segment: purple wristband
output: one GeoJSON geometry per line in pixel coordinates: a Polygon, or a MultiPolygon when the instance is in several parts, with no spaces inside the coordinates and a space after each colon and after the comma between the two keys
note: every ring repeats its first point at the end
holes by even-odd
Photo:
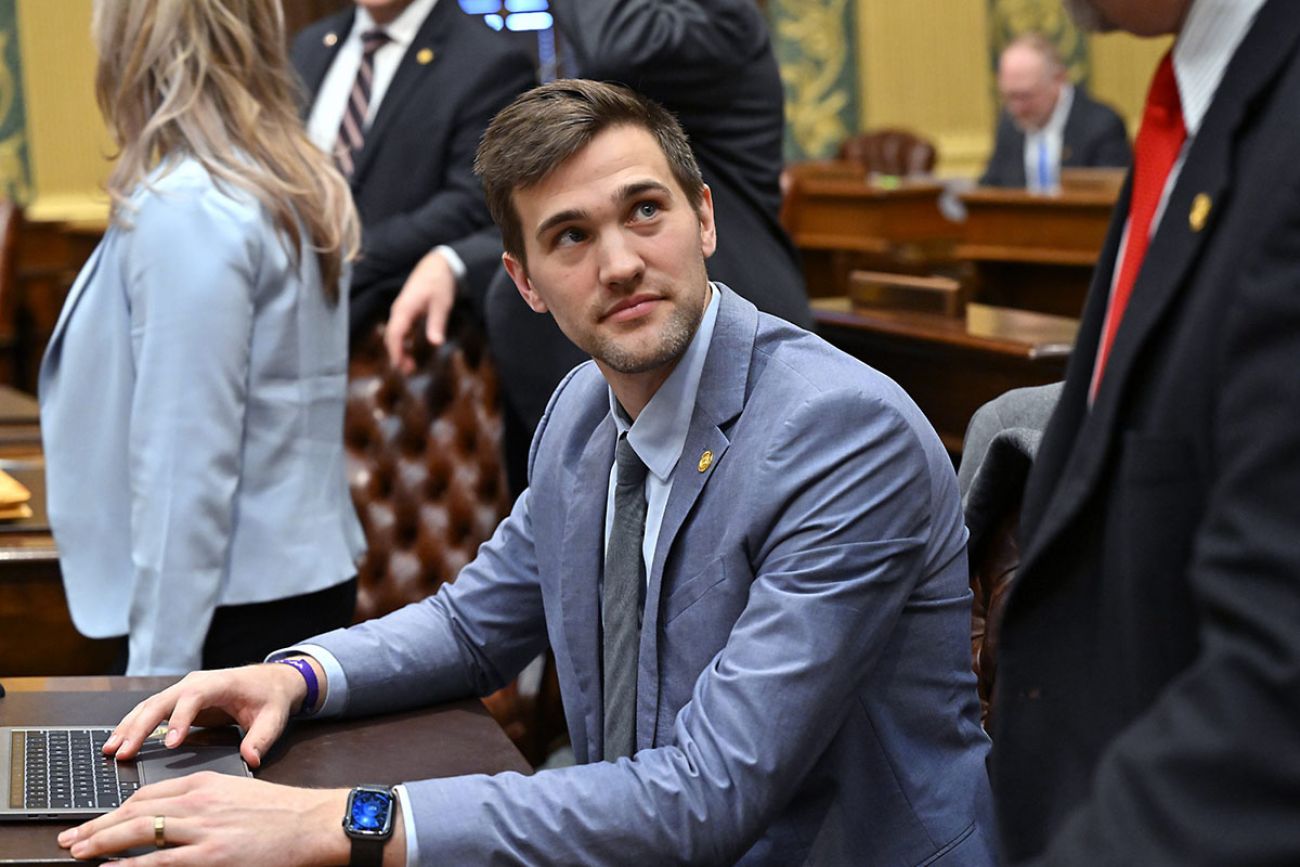
{"type": "Polygon", "coordinates": [[[300,673],[306,682],[307,692],[302,706],[299,710],[297,715],[306,715],[314,709],[319,695],[319,684],[316,674],[309,662],[301,658],[288,658],[276,660],[275,662],[292,666],[300,673]]]}

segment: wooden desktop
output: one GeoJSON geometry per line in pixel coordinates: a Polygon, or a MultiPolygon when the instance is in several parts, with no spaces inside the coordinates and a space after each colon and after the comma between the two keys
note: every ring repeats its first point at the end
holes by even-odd
{"type": "MultiPolygon", "coordinates": [[[[359,719],[292,723],[255,775],[269,782],[308,787],[346,787],[366,783],[390,785],[405,781],[476,773],[531,772],[529,765],[478,700],[467,700],[424,709],[359,719]]],[[[6,678],[3,683],[8,695],[0,699],[0,725],[53,724],[114,724],[139,701],[174,681],[168,678],[6,678]]],[[[55,843],[57,834],[72,823],[51,821],[30,823],[0,823],[0,866],[77,863],[55,843]]]]}

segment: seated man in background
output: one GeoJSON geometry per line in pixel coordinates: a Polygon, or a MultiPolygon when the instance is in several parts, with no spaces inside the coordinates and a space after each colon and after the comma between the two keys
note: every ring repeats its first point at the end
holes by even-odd
{"type": "MultiPolygon", "coordinates": [[[[196,674],[143,703],[119,725],[105,749],[129,758],[158,721],[170,717],[169,745],[181,743],[198,710],[218,706],[246,726],[243,753],[255,766],[317,682],[320,713],[370,714],[491,692],[551,645],[578,765],[553,771],[408,782],[392,797],[402,810],[383,863],[856,865],[908,863],[977,867],[994,863],[985,754],[969,650],[970,606],[964,531],[952,465],[934,430],[896,384],[805,331],[765,314],[705,273],[716,239],[712,200],[680,127],[666,110],[618,86],[563,80],[524,95],[491,123],[477,162],[505,244],[508,273],[530,308],[551,313],[568,336],[595,358],[571,372],[556,392],[534,442],[530,488],[476,559],[432,598],[294,649],[302,668],[271,664],[196,674]]],[[[296,851],[336,864],[348,854],[341,824],[348,792],[289,789],[237,778],[191,777],[141,789],[123,808],[60,837],[79,858],[152,839],[146,817],[163,815],[181,831],[172,864],[198,861],[204,844],[244,851],[296,851]],[[250,814],[248,807],[273,801],[296,820],[250,814]]]]}
{"type": "MultiPolygon", "coordinates": [[[[808,329],[813,323],[797,253],[779,221],[784,99],[779,72],[761,9],[751,0],[550,0],[557,27],[583,78],[621,82],[666,105],[684,126],[724,229],[708,268],[710,277],[726,283],[761,310],[808,329]]],[[[525,487],[528,445],[552,391],[568,371],[587,357],[549,318],[532,314],[503,272],[491,283],[486,300],[487,324],[505,398],[504,451],[513,494],[525,487]]],[[[450,273],[434,255],[417,268],[392,310],[385,339],[394,364],[410,366],[404,342],[418,317],[426,317],[425,333],[434,344],[440,342],[455,293],[450,273]]]]}
{"type": "Polygon", "coordinates": [[[1039,34],[1024,34],[1008,44],[1000,57],[997,84],[1004,107],[999,119],[994,150],[980,184],[987,186],[1024,187],[1036,192],[1053,192],[1059,188],[1061,167],[1127,167],[1131,160],[1131,150],[1124,123],[1113,109],[1090,98],[1082,89],[1069,83],[1067,72],[1055,45],[1039,34]]]}
{"type": "Polygon", "coordinates": [[[456,274],[477,271],[494,269],[500,252],[483,251],[473,236],[491,223],[472,165],[474,150],[487,123],[505,104],[536,82],[531,59],[476,18],[463,13],[455,0],[357,0],[354,7],[305,28],[294,40],[291,59],[309,94],[308,131],[314,143],[331,154],[349,181],[363,227],[362,256],[352,269],[350,326],[354,335],[383,319],[412,267],[434,247],[456,274]]]}

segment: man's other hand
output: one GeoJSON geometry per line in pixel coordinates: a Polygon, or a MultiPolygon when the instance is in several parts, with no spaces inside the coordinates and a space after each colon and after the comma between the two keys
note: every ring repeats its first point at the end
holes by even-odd
{"type": "MultiPolygon", "coordinates": [[[[192,725],[224,725],[233,722],[242,727],[245,733],[239,750],[250,767],[259,768],[263,757],[282,732],[291,713],[301,707],[306,695],[306,680],[293,666],[269,663],[222,670],[193,672],[174,685],[139,703],[119,723],[103,747],[103,753],[125,760],[135,756],[146,739],[165,719],[169,723],[163,743],[168,747],[175,747],[184,742],[192,725]]],[[[315,670],[323,694],[325,687],[324,672],[314,660],[307,659],[315,670]]]]}
{"type": "Polygon", "coordinates": [[[438,346],[444,342],[447,322],[455,300],[457,283],[452,269],[442,254],[434,250],[424,256],[409,275],[391,308],[388,322],[385,328],[384,341],[390,361],[395,368],[408,375],[414,371],[414,360],[409,348],[416,322],[423,316],[425,320],[425,335],[431,345],[438,346]]]}

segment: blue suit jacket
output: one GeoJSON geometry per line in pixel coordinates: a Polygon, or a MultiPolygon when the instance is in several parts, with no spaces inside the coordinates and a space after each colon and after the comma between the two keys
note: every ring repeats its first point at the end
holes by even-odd
{"type": "Polygon", "coordinates": [[[112,225],[73,286],[46,352],[39,381],[49,514],[74,624],[92,638],[130,634],[130,674],[171,674],[197,669],[211,614],[217,605],[261,602],[320,590],[351,578],[364,540],[346,487],[342,434],[346,379],[347,307],[325,299],[315,257],[308,252],[296,269],[272,223],[249,195],[218,189],[198,162],[180,161],[170,173],[155,177],[133,195],[128,227],[112,225]]]}
{"type": "Polygon", "coordinates": [[[992,864],[990,800],[969,645],[970,609],[964,530],[952,465],[928,423],[897,385],[811,335],[763,313],[725,288],[681,463],[677,468],[649,578],[638,682],[638,751],[633,759],[585,764],[602,753],[599,590],[607,484],[616,436],[605,381],[591,362],[575,369],[556,391],[534,442],[530,489],[453,585],[383,619],[313,640],[335,654],[348,676],[348,713],[364,713],[489,691],[506,682],[548,643],[553,649],[578,766],[527,777],[513,774],[408,783],[422,857],[435,863],[620,864],[992,864]],[[706,450],[714,459],[703,471],[697,462],[706,450]]]}

